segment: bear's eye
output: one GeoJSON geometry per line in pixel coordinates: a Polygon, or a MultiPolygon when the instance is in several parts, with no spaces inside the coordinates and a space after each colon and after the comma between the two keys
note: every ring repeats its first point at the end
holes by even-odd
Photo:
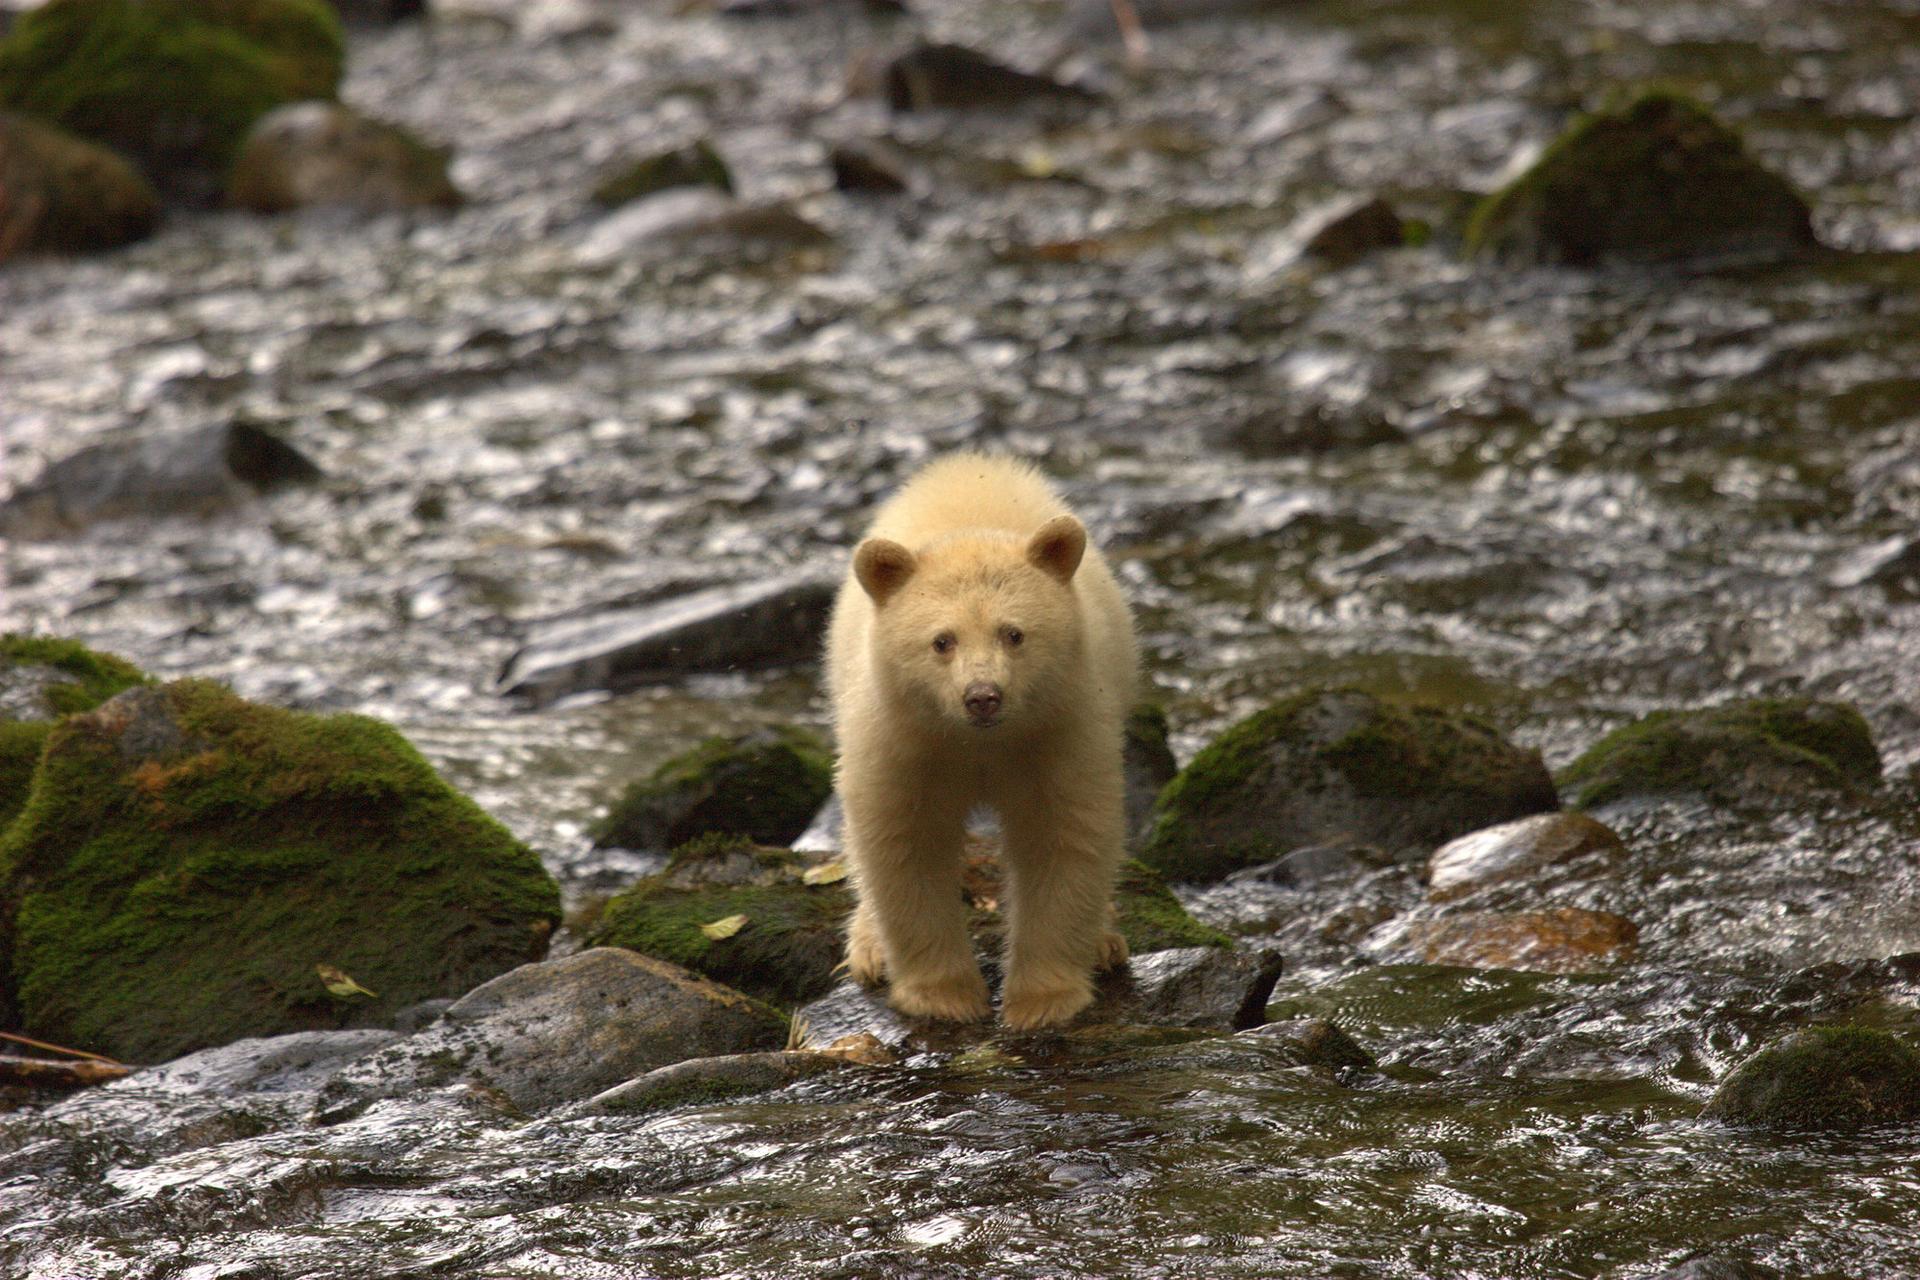
{"type": "Polygon", "coordinates": [[[1016,627],[1006,627],[1003,632],[1004,642],[1010,647],[1019,647],[1025,639],[1023,631],[1016,627]]]}
{"type": "Polygon", "coordinates": [[[955,637],[950,633],[942,633],[934,638],[932,642],[932,647],[937,654],[944,655],[952,651],[956,642],[955,637]]]}

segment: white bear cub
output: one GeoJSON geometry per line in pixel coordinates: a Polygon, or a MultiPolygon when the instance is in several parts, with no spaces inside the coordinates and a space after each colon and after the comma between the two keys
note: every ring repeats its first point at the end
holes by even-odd
{"type": "Polygon", "coordinates": [[[1112,890],[1124,847],[1123,731],[1135,690],[1137,657],[1128,607],[1107,565],[1079,521],[1030,465],[1008,459],[962,453],[929,464],[880,509],[839,593],[828,637],[827,666],[840,754],[836,783],[846,811],[846,850],[859,902],[849,924],[847,963],[857,981],[889,980],[891,1004],[908,1015],[969,1022],[990,1016],[989,993],[972,953],[961,886],[963,827],[970,808],[985,803],[1002,818],[1007,942],[1002,1016],[1007,1026],[1023,1030],[1066,1023],[1092,1001],[1092,971],[1124,963],[1127,946],[1112,926],[1112,890]]]}

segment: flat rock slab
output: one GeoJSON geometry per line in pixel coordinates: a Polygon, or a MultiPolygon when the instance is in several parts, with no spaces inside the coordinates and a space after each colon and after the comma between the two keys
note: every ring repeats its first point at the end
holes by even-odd
{"type": "Polygon", "coordinates": [[[814,577],[792,577],[713,588],[639,607],[544,626],[508,660],[498,680],[498,690],[542,706],[575,693],[598,690],[619,691],[686,674],[768,668],[809,660],[817,655],[836,588],[834,582],[814,577]]]}
{"type": "Polygon", "coordinates": [[[1611,912],[1561,908],[1534,912],[1471,912],[1408,923],[1397,944],[1388,946],[1386,959],[1469,967],[1555,973],[1578,973],[1604,969],[1632,956],[1639,932],[1632,922],[1611,912]]]}
{"type": "Polygon", "coordinates": [[[788,1036],[785,1020],[764,1005],[667,963],[615,948],[596,948],[566,958],[521,966],[471,991],[423,1031],[348,1065],[327,1084],[315,1113],[326,1123],[353,1117],[375,1100],[468,1081],[498,1090],[523,1111],[533,1112],[593,1096],[652,1069],[695,1058],[781,1047],[788,1036]]]}
{"type": "Polygon", "coordinates": [[[853,1065],[844,1058],[821,1052],[789,1050],[705,1057],[662,1067],[563,1110],[559,1118],[600,1115],[634,1115],[696,1103],[714,1104],[741,1097],[768,1092],[812,1076],[839,1071],[853,1065]]]}

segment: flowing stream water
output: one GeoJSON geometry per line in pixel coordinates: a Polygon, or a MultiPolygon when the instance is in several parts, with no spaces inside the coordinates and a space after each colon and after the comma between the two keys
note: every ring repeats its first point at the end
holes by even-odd
{"type": "Polygon", "coordinates": [[[969,444],[1039,459],[1112,549],[1183,758],[1238,716],[1310,683],[1345,683],[1478,711],[1560,767],[1606,730],[1644,712],[1773,693],[1849,700],[1874,726],[1889,779],[1873,810],[1755,815],[1673,804],[1606,813],[1635,851],[1629,871],[1590,896],[1641,926],[1640,959],[1610,978],[1369,964],[1301,924],[1339,908],[1341,891],[1193,894],[1200,913],[1290,946],[1274,1015],[1334,1017],[1382,1060],[1382,1073],[1331,1080],[1241,1038],[1089,1055],[1048,1049],[994,1066],[928,1058],[887,1077],[827,1077],[740,1105],[598,1121],[361,1120],[142,1155],[108,1133],[60,1146],[25,1111],[0,1121],[0,1262],[30,1277],[705,1276],[1640,1276],[1704,1250],[1817,1276],[1920,1276],[1920,1130],[1847,1138],[1760,1137],[1696,1119],[1712,1084],[1768,1035],[1821,1018],[1916,1028],[1914,971],[1874,961],[1920,950],[1913,767],[1920,763],[1920,572],[1897,564],[1920,536],[1920,6],[1783,0],[1276,3],[1156,30],[1144,69],[1050,4],[929,0],[891,24],[844,4],[752,22],[637,0],[474,9],[352,38],[345,99],[454,144],[468,208],[430,217],[180,215],[147,244],[83,261],[18,260],[0,272],[0,491],[90,442],[237,419],[277,431],[324,467],[326,482],[206,519],[124,522],[6,546],[0,625],[77,637],[162,675],[213,675],[254,699],[385,717],[544,856],[575,900],[630,873],[582,834],[618,785],[710,732],[825,717],[814,671],[711,675],[530,712],[493,692],[499,666],[541,620],[714,582],[837,565],[873,502],[928,455],[969,444]],[[1661,82],[1702,96],[1811,196],[1830,255],[1805,265],[1715,273],[1518,271],[1462,261],[1451,242],[1462,207],[1615,87],[1661,82]],[[749,260],[734,252],[596,255],[586,191],[604,163],[697,136],[713,137],[749,198],[790,201],[835,241],[749,260]],[[914,30],[1061,67],[1109,92],[1081,110],[897,117],[844,91],[850,65],[914,30]],[[1433,243],[1336,268],[1300,260],[1301,230],[1332,203],[1379,193],[1436,227],[1433,243]],[[886,133],[919,179],[914,195],[877,201],[830,190],[826,147],[886,133]]]}

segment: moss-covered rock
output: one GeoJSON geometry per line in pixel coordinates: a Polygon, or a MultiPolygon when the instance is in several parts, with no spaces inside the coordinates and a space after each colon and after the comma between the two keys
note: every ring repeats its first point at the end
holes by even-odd
{"type": "Polygon", "coordinates": [[[1168,723],[1163,709],[1156,704],[1140,703],[1132,709],[1125,724],[1123,758],[1128,847],[1136,851],[1151,829],[1154,803],[1159,793],[1179,771],[1169,743],[1168,723]]]}
{"type": "Polygon", "coordinates": [[[709,186],[732,195],[735,190],[732,175],[724,160],[710,142],[703,139],[676,148],[619,164],[602,176],[592,192],[592,201],[603,206],[618,206],[669,188],[687,186],[709,186]]]}
{"type": "Polygon", "coordinates": [[[1577,122],[1524,173],[1480,203],[1467,227],[1468,251],[1519,263],[1588,267],[1608,263],[1649,264],[1717,260],[1773,260],[1815,248],[1808,205],[1787,182],[1751,158],[1735,133],[1695,102],[1669,93],[1655,92],[1577,122]]]}
{"type": "MultiPolygon", "coordinates": [[[[0,833],[4,831],[24,805],[38,759],[57,718],[91,709],[122,691],[146,683],[147,678],[133,665],[70,640],[8,633],[0,636],[0,833]]],[[[5,920],[0,920],[0,951],[4,951],[5,920]]]]}
{"type": "Polygon", "coordinates": [[[832,763],[826,747],[816,736],[798,728],[759,731],[739,737],[715,737],[661,765],[648,779],[630,785],[594,834],[598,845],[670,850],[708,833],[739,835],[765,845],[786,845],[801,834],[832,791],[832,763]]]}
{"type": "Polygon", "coordinates": [[[214,683],[193,680],[130,690],[52,730],[23,811],[0,840],[0,918],[12,922],[11,968],[23,1023],[34,1035],[136,1061],[150,1061],[252,1035],[383,1022],[416,1001],[461,993],[509,967],[540,957],[558,915],[558,890],[533,853],[454,790],[391,727],[359,716],[313,716],[249,703],[214,683]],[[316,970],[339,968],[376,996],[332,995],[316,970]]]}
{"type": "Polygon", "coordinates": [[[1849,705],[1800,699],[1754,699],[1696,711],[1655,713],[1608,734],[1561,772],[1560,783],[1574,792],[1574,804],[1586,809],[1630,797],[1701,793],[1723,801],[1771,806],[1860,793],[1880,778],[1881,762],[1865,719],[1849,705]]]}
{"type": "Polygon", "coordinates": [[[1703,1113],[1705,1119],[1784,1130],[1847,1131],[1920,1119],[1920,1050],[1888,1031],[1854,1027],[1816,1027],[1791,1034],[1758,1051],[1722,1082],[1703,1113]]]}
{"type": "Polygon", "coordinates": [[[48,124],[0,110],[0,261],[22,251],[86,252],[119,246],[147,237],[158,223],[159,201],[151,185],[126,161],[109,151],[48,124]]]}
{"type": "Polygon", "coordinates": [[[1512,746],[1488,723],[1470,715],[1431,707],[1393,705],[1358,689],[1312,691],[1292,697],[1235,725],[1210,744],[1163,791],[1142,860],[1175,881],[1213,881],[1237,869],[1270,861],[1298,847],[1335,841],[1371,844],[1390,851],[1423,852],[1463,833],[1559,807],[1556,792],[1538,753],[1512,746]]]}
{"type": "MultiPolygon", "coordinates": [[[[855,903],[845,878],[823,878],[817,868],[840,869],[837,860],[754,844],[741,836],[709,835],[679,848],[665,870],[644,879],[607,902],[587,935],[591,945],[623,947],[675,963],[760,998],[788,1007],[816,998],[829,991],[844,948],[844,924],[855,903]],[[737,930],[702,928],[743,916],[737,930]]],[[[1232,947],[1232,938],[1193,919],[1153,871],[1134,861],[1124,866],[1116,888],[1116,925],[1135,954],[1179,947],[1232,947]]],[[[996,955],[1003,942],[1000,871],[991,846],[981,842],[968,855],[962,886],[972,907],[969,924],[978,948],[996,955]]]]}
{"type": "Polygon", "coordinates": [[[277,108],[260,119],[249,132],[237,158],[229,184],[229,201],[238,207],[270,213],[317,205],[342,206],[370,212],[458,206],[463,197],[449,176],[449,152],[427,143],[402,127],[380,121],[333,101],[308,101],[277,108]]]}
{"type": "Polygon", "coordinates": [[[22,17],[0,46],[0,104],[58,125],[126,155],[165,196],[191,203],[210,204],[217,200],[241,140],[260,115],[283,103],[334,96],[343,67],[344,45],[338,18],[324,0],[52,0],[22,17]]]}

